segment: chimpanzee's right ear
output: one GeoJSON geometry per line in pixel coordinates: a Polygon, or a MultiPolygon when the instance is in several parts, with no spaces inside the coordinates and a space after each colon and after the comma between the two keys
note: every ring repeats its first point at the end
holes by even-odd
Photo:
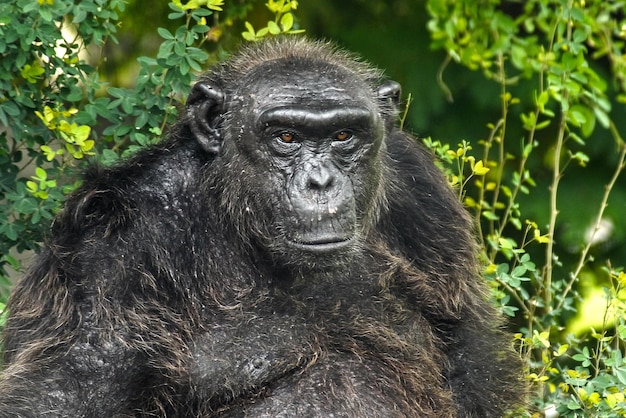
{"type": "Polygon", "coordinates": [[[399,106],[401,98],[401,85],[397,82],[390,80],[383,83],[378,89],[378,98],[387,101],[389,101],[392,105],[395,110],[399,106]]]}
{"type": "Polygon", "coordinates": [[[224,93],[220,87],[211,85],[202,81],[200,81],[194,85],[190,94],[187,99],[186,110],[189,123],[191,129],[198,142],[205,151],[212,154],[217,154],[221,149],[223,141],[219,126],[222,115],[224,111],[224,93]]]}

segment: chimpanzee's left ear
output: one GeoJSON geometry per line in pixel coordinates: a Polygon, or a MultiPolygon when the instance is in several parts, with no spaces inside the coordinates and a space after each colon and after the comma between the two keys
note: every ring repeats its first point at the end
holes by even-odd
{"type": "Polygon", "coordinates": [[[383,83],[378,89],[378,96],[381,100],[385,101],[389,101],[394,109],[398,108],[401,98],[401,85],[397,82],[389,80],[383,83]]]}
{"type": "Polygon", "coordinates": [[[211,85],[202,81],[200,81],[194,85],[190,94],[187,99],[186,110],[190,127],[198,142],[205,151],[212,154],[217,154],[221,149],[223,141],[219,125],[222,114],[224,110],[224,93],[220,87],[211,85]]]}

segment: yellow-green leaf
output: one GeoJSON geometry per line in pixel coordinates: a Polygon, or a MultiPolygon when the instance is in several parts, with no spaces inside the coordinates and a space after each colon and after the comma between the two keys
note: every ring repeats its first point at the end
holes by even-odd
{"type": "Polygon", "coordinates": [[[473,168],[473,173],[480,176],[484,175],[488,173],[490,169],[486,167],[484,167],[482,160],[478,160],[480,161],[476,162],[473,168]]]}
{"type": "Polygon", "coordinates": [[[33,194],[37,192],[38,190],[38,184],[30,180],[29,179],[26,183],[26,187],[29,192],[33,194]]]}
{"type": "Polygon", "coordinates": [[[37,179],[42,180],[46,180],[47,176],[47,175],[46,171],[42,168],[41,167],[37,167],[35,171],[37,179]]]}
{"type": "Polygon", "coordinates": [[[267,27],[269,31],[271,35],[277,35],[281,33],[281,29],[275,22],[271,21],[269,21],[267,27]]]}
{"type": "Polygon", "coordinates": [[[209,0],[207,6],[209,9],[217,11],[222,11],[224,10],[220,7],[223,6],[224,2],[223,0],[222,0],[209,0]]]}
{"type": "Polygon", "coordinates": [[[284,32],[285,31],[289,31],[293,26],[294,21],[293,16],[291,13],[285,13],[280,20],[280,24],[284,32]]]}
{"type": "Polygon", "coordinates": [[[75,143],[81,146],[83,145],[89,136],[91,128],[90,127],[85,125],[81,126],[77,126],[76,124],[72,124],[72,132],[71,132],[75,140],[75,143]]]}

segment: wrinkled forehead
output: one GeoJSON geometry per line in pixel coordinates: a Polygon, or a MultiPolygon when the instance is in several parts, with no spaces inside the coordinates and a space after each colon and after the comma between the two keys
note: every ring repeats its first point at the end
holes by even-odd
{"type": "Polygon", "coordinates": [[[301,106],[322,107],[343,105],[373,107],[375,102],[373,88],[347,69],[329,63],[312,61],[303,62],[285,59],[269,62],[259,66],[243,79],[236,95],[253,107],[260,108],[277,105],[288,105],[292,104],[301,106]]]}

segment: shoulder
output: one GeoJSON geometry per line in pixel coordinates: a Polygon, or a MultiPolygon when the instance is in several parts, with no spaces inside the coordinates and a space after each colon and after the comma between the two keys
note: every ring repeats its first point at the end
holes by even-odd
{"type": "Polygon", "coordinates": [[[431,201],[439,205],[450,206],[456,208],[460,207],[458,198],[439,167],[435,164],[436,160],[434,154],[413,137],[401,131],[397,130],[392,133],[387,142],[387,152],[392,173],[391,172],[392,183],[389,191],[396,194],[394,201],[406,202],[416,206],[419,200],[423,203],[431,201]]]}
{"type": "MultiPolygon", "coordinates": [[[[390,242],[395,242],[407,258],[414,260],[421,259],[423,264],[445,259],[448,264],[464,258],[471,260],[473,248],[471,234],[473,230],[472,222],[467,212],[461,203],[458,195],[448,182],[440,168],[436,166],[434,155],[414,138],[398,130],[389,138],[387,151],[391,173],[387,191],[388,206],[380,221],[379,229],[390,242]]],[[[432,271],[446,271],[442,268],[432,271]]]]}
{"type": "Polygon", "coordinates": [[[109,234],[114,231],[124,228],[151,213],[162,214],[167,208],[175,206],[187,195],[186,191],[199,187],[200,171],[206,163],[201,154],[194,146],[167,141],[161,144],[141,150],[131,158],[113,166],[92,165],[83,173],[81,186],[68,197],[63,209],[56,218],[53,225],[52,236],[56,242],[63,235],[70,235],[75,240],[91,233],[109,234]]]}

